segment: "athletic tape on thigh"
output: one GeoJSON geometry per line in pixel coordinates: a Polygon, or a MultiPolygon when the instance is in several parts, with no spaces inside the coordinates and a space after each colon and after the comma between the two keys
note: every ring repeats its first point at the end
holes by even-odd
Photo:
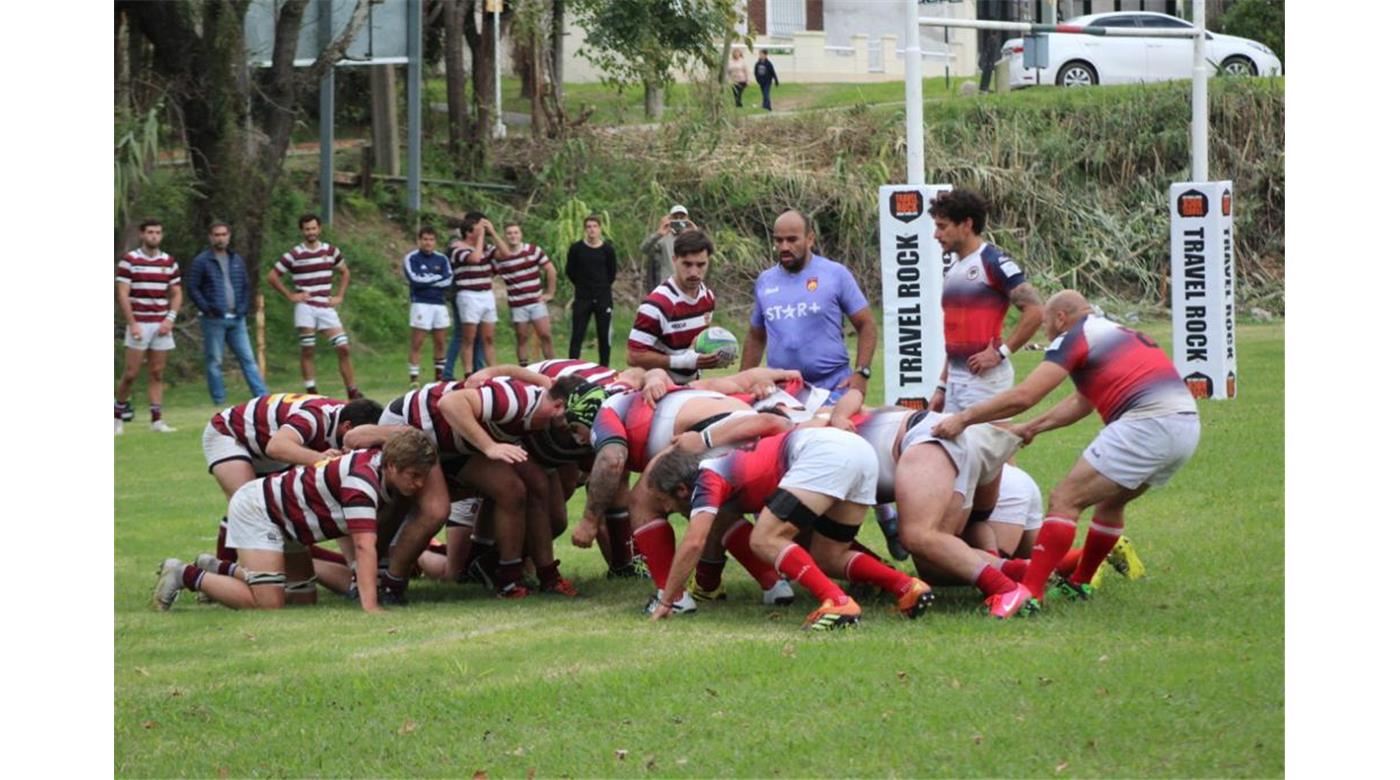
{"type": "Polygon", "coordinates": [[[316,343],[316,337],[314,333],[312,334],[299,336],[299,342],[302,347],[314,347],[316,343]]]}
{"type": "Polygon", "coordinates": [[[243,576],[246,583],[250,586],[279,585],[285,585],[286,581],[286,577],[285,573],[279,572],[263,572],[253,571],[243,568],[243,576]]]}
{"type": "Polygon", "coordinates": [[[306,580],[292,581],[286,582],[284,586],[285,591],[289,594],[304,594],[316,592],[317,576],[313,576],[306,580]]]}
{"type": "Polygon", "coordinates": [[[331,344],[335,347],[340,347],[348,345],[349,338],[347,334],[343,332],[331,338],[331,344]]]}
{"type": "Polygon", "coordinates": [[[780,488],[766,501],[766,506],[780,519],[801,529],[809,528],[817,521],[818,515],[800,502],[798,498],[785,489],[780,488]]]}
{"type": "Polygon", "coordinates": [[[845,525],[833,520],[829,516],[822,515],[815,520],[814,531],[836,541],[843,542],[849,542],[855,539],[859,531],[859,526],[845,525]]]}

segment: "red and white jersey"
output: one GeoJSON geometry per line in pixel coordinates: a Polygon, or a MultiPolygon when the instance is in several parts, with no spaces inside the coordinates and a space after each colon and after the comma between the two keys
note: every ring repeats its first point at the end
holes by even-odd
{"type": "Polygon", "coordinates": [[[618,372],[611,368],[587,361],[572,359],[550,359],[531,364],[526,368],[554,379],[566,376],[577,376],[585,381],[602,386],[610,393],[620,392],[633,389],[626,385],[617,383],[618,372]]]}
{"type": "Polygon", "coordinates": [[[700,461],[699,474],[692,489],[690,518],[701,512],[716,514],[721,508],[730,507],[741,513],[761,513],[767,499],[776,491],[790,464],[790,444],[796,435],[820,429],[798,429],[763,438],[735,449],[721,456],[700,461]]]}
{"type": "Polygon", "coordinates": [[[402,405],[402,413],[408,424],[425,432],[436,442],[440,456],[471,455],[477,451],[466,438],[453,429],[440,410],[440,403],[445,394],[456,391],[479,392],[481,411],[477,419],[495,441],[517,443],[527,432],[527,427],[545,392],[541,387],[505,378],[496,378],[478,390],[467,390],[463,381],[433,383],[404,395],[402,405]]]}
{"type": "Polygon", "coordinates": [[[266,447],[273,436],[285,426],[300,436],[302,446],[318,451],[341,447],[336,431],[340,412],[346,405],[345,401],[315,395],[297,394],[274,394],[258,397],[216,413],[210,420],[211,426],[220,433],[234,439],[246,448],[252,455],[266,458],[266,447]]]}
{"type": "Polygon", "coordinates": [[[329,307],[334,269],[346,262],[339,249],[322,241],[315,250],[309,249],[303,244],[299,244],[280,258],[274,266],[278,273],[291,273],[295,291],[308,293],[307,304],[318,307],[329,307]]]}
{"type": "Polygon", "coordinates": [[[494,246],[486,246],[480,257],[474,257],[474,251],[471,247],[456,242],[451,249],[450,262],[453,271],[455,287],[457,291],[488,292],[492,291],[492,277],[495,273],[491,260],[494,250],[494,246]]]}
{"type": "Polygon", "coordinates": [[[993,245],[984,243],[976,252],[956,260],[945,272],[942,300],[946,350],[950,363],[950,371],[956,368],[966,370],[966,358],[984,349],[992,342],[1000,347],[1004,320],[1010,303],[1010,291],[1026,281],[1023,272],[1011,258],[993,245]]]}
{"type": "Polygon", "coordinates": [[[376,449],[354,451],[312,466],[300,466],[262,479],[268,514],[285,533],[306,545],[359,533],[374,533],[377,528],[377,511],[382,501],[388,499],[382,468],[382,450],[376,449]]]}
{"type": "MultiPolygon", "coordinates": [[[[640,351],[647,350],[670,356],[688,351],[695,340],[710,324],[715,306],[714,292],[702,284],[698,294],[693,298],[686,297],[672,279],[668,279],[652,291],[640,305],[628,339],[628,349],[640,351]]],[[[672,379],[680,384],[688,382],[698,377],[698,370],[667,369],[672,379]]]]}
{"type": "MultiPolygon", "coordinates": [[[[591,431],[591,440],[595,453],[610,443],[619,443],[628,447],[627,465],[632,471],[642,472],[649,461],[668,445],[672,437],[679,433],[675,424],[685,403],[698,398],[718,399],[726,397],[713,391],[676,387],[653,406],[648,404],[640,391],[630,391],[611,396],[602,404],[591,431]]],[[[720,421],[718,417],[708,422],[712,425],[720,421]]]]}
{"type": "Polygon", "coordinates": [[[497,247],[490,257],[490,261],[496,273],[502,277],[507,289],[507,300],[510,307],[519,307],[540,302],[542,289],[541,268],[551,262],[538,246],[527,243],[513,254],[503,247],[497,247]]]}
{"type": "Polygon", "coordinates": [[[140,247],[123,255],[117,266],[116,282],[129,286],[129,299],[133,316],[137,323],[161,323],[170,311],[169,292],[170,287],[181,283],[179,266],[171,256],[161,250],[155,257],[147,256],[140,247]]]}
{"type": "Polygon", "coordinates": [[[1048,346],[1044,358],[1068,371],[1079,393],[1090,399],[1106,424],[1115,420],[1153,417],[1181,412],[1196,412],[1196,404],[1170,359],[1149,336],[1095,315],[1087,315],[1048,346]]]}

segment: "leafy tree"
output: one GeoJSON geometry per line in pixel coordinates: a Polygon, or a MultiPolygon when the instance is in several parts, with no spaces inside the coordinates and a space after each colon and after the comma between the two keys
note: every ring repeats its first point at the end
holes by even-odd
{"type": "Polygon", "coordinates": [[[1285,27],[1285,18],[1282,0],[1236,0],[1225,12],[1221,20],[1221,32],[1227,34],[1255,40],[1269,47],[1282,61],[1284,57],[1285,27]]]}
{"type": "Polygon", "coordinates": [[[738,19],[732,0],[577,0],[578,19],[585,32],[582,54],[605,73],[607,82],[618,87],[634,84],[643,84],[646,96],[646,115],[651,118],[660,118],[663,109],[661,97],[666,86],[673,82],[675,72],[698,66],[710,69],[722,67],[722,53],[718,44],[730,36],[738,19]]]}

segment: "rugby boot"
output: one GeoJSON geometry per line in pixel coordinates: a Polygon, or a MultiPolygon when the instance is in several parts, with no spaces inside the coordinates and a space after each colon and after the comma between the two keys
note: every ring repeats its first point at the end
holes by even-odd
{"type": "MultiPolygon", "coordinates": [[[[672,615],[692,614],[698,611],[698,606],[689,592],[683,592],[682,596],[672,604],[672,615]]],[[[654,593],[645,606],[643,611],[647,615],[651,615],[660,603],[661,592],[654,593]]]]}
{"type": "Polygon", "coordinates": [[[787,580],[780,578],[773,587],[763,591],[763,604],[784,606],[792,604],[795,600],[795,594],[791,586],[787,580]]]}
{"type": "Polygon", "coordinates": [[[989,615],[994,618],[1003,619],[1019,616],[1030,616],[1039,611],[1040,607],[1039,601],[1034,597],[1030,590],[1023,585],[1019,584],[1015,590],[990,596],[984,601],[989,615]]]}
{"type": "Polygon", "coordinates": [[[1122,536],[1117,541],[1105,561],[1120,574],[1129,580],[1136,580],[1145,576],[1145,566],[1131,542],[1126,536],[1122,536]]]}
{"type": "Polygon", "coordinates": [[[930,586],[918,578],[913,578],[909,588],[899,598],[897,602],[897,609],[910,619],[917,619],[934,601],[934,595],[930,586]]]}
{"type": "Polygon", "coordinates": [[[159,611],[168,611],[179,595],[183,587],[183,580],[184,562],[176,558],[169,558],[164,561],[158,570],[158,579],[152,595],[152,607],[159,611]]]}
{"type": "Polygon", "coordinates": [[[714,601],[727,600],[727,592],[722,580],[716,588],[708,590],[700,587],[694,574],[692,574],[687,584],[687,592],[693,595],[694,599],[701,601],[714,601]]]}
{"type": "Polygon", "coordinates": [[[808,615],[803,625],[803,630],[820,631],[830,631],[852,627],[858,624],[861,616],[861,609],[858,603],[853,599],[848,598],[845,604],[837,605],[830,599],[824,600],[818,608],[808,615]]]}

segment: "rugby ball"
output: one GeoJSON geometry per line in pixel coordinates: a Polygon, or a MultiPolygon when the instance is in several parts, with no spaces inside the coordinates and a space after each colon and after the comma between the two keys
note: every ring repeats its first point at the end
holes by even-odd
{"type": "Polygon", "coordinates": [[[714,326],[703,331],[696,339],[693,346],[697,353],[703,355],[718,354],[724,364],[730,363],[738,357],[738,343],[736,337],[725,328],[714,326]]]}

